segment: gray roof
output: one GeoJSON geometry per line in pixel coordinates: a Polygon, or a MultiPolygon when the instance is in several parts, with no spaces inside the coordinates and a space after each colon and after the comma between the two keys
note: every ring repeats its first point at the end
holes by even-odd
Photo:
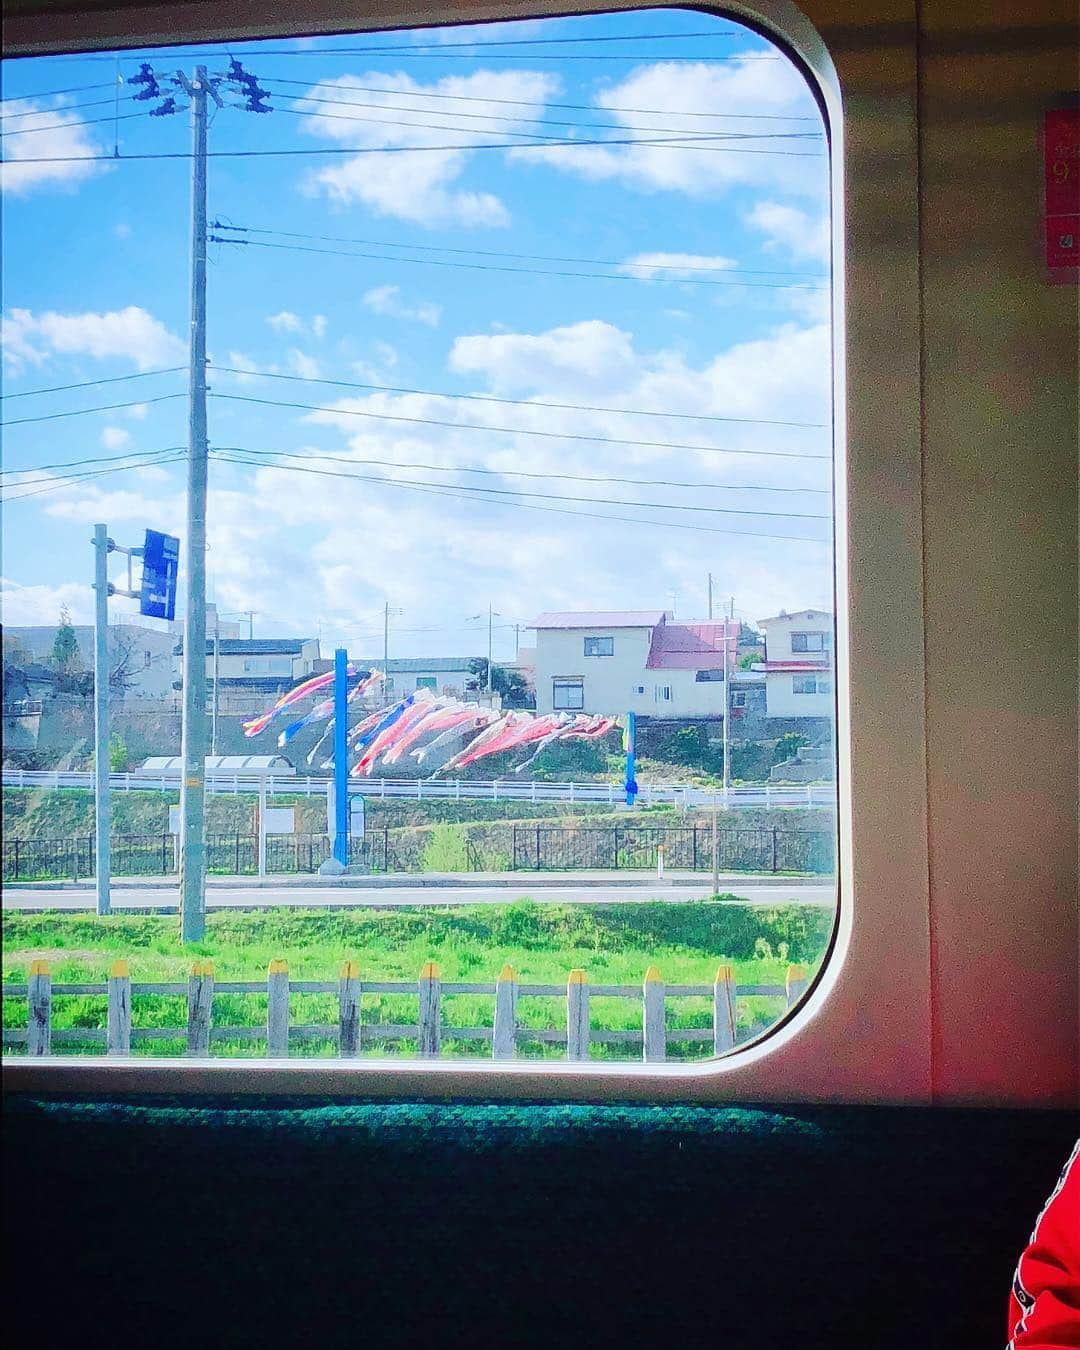
{"type": "MultiPolygon", "coordinates": [[[[302,651],[303,644],[314,640],[309,638],[282,638],[238,639],[220,638],[219,643],[219,652],[223,655],[299,655],[302,651]]],[[[210,636],[207,640],[207,655],[213,655],[214,639],[210,636]]],[[[181,655],[183,651],[182,639],[175,648],[175,654],[181,655]]]]}
{"type": "MultiPolygon", "coordinates": [[[[227,774],[252,775],[295,775],[295,769],[289,760],[279,755],[238,755],[234,756],[207,756],[205,762],[207,773],[216,775],[227,774]]],[[[163,775],[180,775],[183,767],[183,757],[150,757],[134,772],[138,775],[156,776],[163,775]]]]}

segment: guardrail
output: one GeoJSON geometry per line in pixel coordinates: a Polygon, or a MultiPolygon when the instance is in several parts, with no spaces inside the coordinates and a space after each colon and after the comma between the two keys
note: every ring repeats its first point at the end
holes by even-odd
{"type": "MultiPolygon", "coordinates": [[[[410,779],[352,779],[353,790],[368,799],[395,798],[446,800],[474,800],[621,804],[626,798],[620,783],[561,783],[541,781],[410,779]]],[[[729,787],[728,792],[673,783],[641,783],[637,799],[638,806],[653,805],[751,807],[832,805],[836,798],[835,786],[828,784],[786,785],[768,783],[729,787]]],[[[207,791],[221,793],[257,793],[264,783],[268,795],[324,796],[329,791],[330,779],[304,776],[260,776],[206,773],[207,791]]],[[[94,788],[94,774],[78,771],[3,769],[2,786],[41,788],[94,788]]],[[[131,772],[109,775],[112,788],[123,791],[179,792],[180,778],[176,775],[147,775],[131,772]]]]}
{"type": "Polygon", "coordinates": [[[714,1056],[727,1054],[736,1046],[738,997],[782,997],[790,1009],[806,991],[807,971],[801,964],[788,966],[784,985],[758,984],[736,985],[732,966],[721,965],[712,984],[666,985],[655,965],[646,970],[641,987],[590,983],[584,970],[571,970],[566,984],[521,983],[514,968],[506,964],[495,982],[444,983],[436,962],[427,961],[414,982],[361,980],[357,961],[344,961],[337,981],[290,981],[287,961],[270,961],[266,981],[216,981],[211,960],[195,960],[186,983],[132,982],[127,960],[115,961],[106,984],[53,984],[47,960],[32,961],[27,985],[5,985],[3,997],[27,1000],[27,1028],[3,1030],[3,1047],[25,1046],[28,1057],[49,1056],[56,1045],[103,1046],[106,1057],[129,1057],[132,1045],[154,1040],[184,1042],[186,1057],[209,1058],[214,1041],[264,1043],[266,1058],[287,1059],[292,1041],[332,1041],[340,1058],[355,1058],[363,1049],[401,1041],[415,1042],[419,1058],[439,1057],[446,1042],[462,1041],[488,1043],[494,1060],[513,1059],[524,1042],[565,1045],[568,1061],[587,1060],[593,1045],[640,1045],[645,1062],[663,1062],[672,1043],[710,1043],[714,1056]],[[131,999],[145,995],[186,997],[186,1020],[175,1027],[133,1027],[131,999]],[[53,1001],[58,996],[105,996],[104,1027],[52,1028],[53,1001]],[[268,1002],[263,1025],[217,1025],[213,1016],[215,996],[263,994],[268,1002]],[[639,1029],[601,1030],[593,1026],[590,1004],[592,998],[630,999],[641,1003],[641,1024],[639,1029]],[[464,993],[493,997],[492,1024],[466,1027],[448,1024],[443,1017],[443,999],[464,993]],[[406,1024],[363,1020],[363,996],[387,994],[416,997],[417,1020],[406,1024]],[[337,994],[337,1022],[311,1025],[290,1022],[290,997],[297,994],[337,994]],[[564,1027],[524,1027],[518,1016],[519,999],[532,997],[565,999],[564,1027]],[[666,1009],[667,999],[710,998],[710,1026],[668,1027],[666,1009]]]}

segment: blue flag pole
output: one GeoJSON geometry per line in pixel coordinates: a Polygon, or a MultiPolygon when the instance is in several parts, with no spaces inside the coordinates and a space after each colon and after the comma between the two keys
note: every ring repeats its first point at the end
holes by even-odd
{"type": "Polygon", "coordinates": [[[334,745],[335,831],[333,857],[346,868],[349,862],[348,746],[347,742],[348,720],[347,655],[346,649],[336,649],[335,654],[334,677],[334,745]]]}
{"type": "Polygon", "coordinates": [[[636,739],[636,717],[634,712],[630,711],[627,715],[626,726],[624,732],[624,748],[626,757],[625,768],[625,783],[626,805],[633,806],[638,792],[638,787],[635,777],[636,739]]]}

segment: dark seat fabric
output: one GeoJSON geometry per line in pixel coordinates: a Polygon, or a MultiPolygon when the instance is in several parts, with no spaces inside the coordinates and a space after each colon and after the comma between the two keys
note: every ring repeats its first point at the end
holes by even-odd
{"type": "Polygon", "coordinates": [[[51,1100],[8,1097],[4,1112],[6,1287],[3,1328],[36,1345],[144,1347],[449,1347],[602,1345],[784,1350],[790,1347],[1001,1347],[1011,1270],[1077,1134],[1073,1113],[866,1108],[384,1104],[266,1100],[51,1100]]]}

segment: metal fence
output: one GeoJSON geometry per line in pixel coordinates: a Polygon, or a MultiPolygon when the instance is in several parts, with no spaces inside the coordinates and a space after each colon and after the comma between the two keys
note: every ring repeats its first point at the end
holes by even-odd
{"type": "MultiPolygon", "coordinates": [[[[93,876],[97,867],[94,836],[74,836],[64,839],[4,839],[2,851],[2,877],[4,881],[77,880],[93,876]]],[[[111,868],[113,876],[162,876],[178,874],[179,853],[177,836],[166,834],[113,836],[111,842],[111,868]]],[[[296,834],[266,837],[266,873],[277,875],[315,873],[331,851],[325,834],[296,834]]],[[[249,833],[209,834],[206,839],[207,871],[220,875],[256,875],[258,871],[258,837],[249,833]]],[[[350,839],[350,863],[379,873],[391,870],[395,859],[388,829],[370,831],[364,840],[350,839]]]]}
{"type": "MultiPolygon", "coordinates": [[[[657,869],[661,849],[665,869],[704,871],[712,869],[712,831],[709,825],[689,825],[684,827],[624,825],[580,828],[512,825],[512,869],[542,871],[657,869]]],[[[718,869],[728,872],[833,874],[835,866],[835,839],[830,830],[726,829],[717,831],[718,869]]]]}
{"type": "Polygon", "coordinates": [[[748,997],[773,997],[791,1009],[807,989],[808,973],[804,965],[788,965],[784,984],[737,984],[731,964],[721,964],[712,984],[665,984],[657,967],[648,968],[641,985],[591,984],[584,969],[571,971],[565,984],[523,983],[508,964],[495,982],[443,983],[437,963],[426,961],[416,982],[361,980],[357,961],[344,961],[337,981],[291,981],[286,960],[271,960],[265,981],[215,981],[212,961],[196,960],[186,983],[133,983],[126,960],[115,962],[107,983],[53,984],[49,962],[40,958],[31,963],[26,985],[4,985],[4,998],[26,1001],[27,1028],[4,1028],[3,1047],[24,1047],[28,1057],[48,1056],[56,1046],[72,1046],[113,1057],[130,1056],[133,1043],[155,1040],[182,1044],[188,1057],[207,1058],[215,1041],[264,1045],[267,1058],[283,1059],[300,1040],[330,1042],[339,1057],[347,1058],[397,1042],[424,1059],[476,1043],[496,1060],[512,1060],[528,1043],[564,1046],[567,1060],[589,1060],[592,1046],[626,1045],[638,1049],[646,1062],[664,1061],[672,1044],[704,1044],[716,1055],[728,1054],[739,1043],[738,999],[748,997]],[[186,998],[186,1019],[180,1012],[172,1026],[133,1026],[132,998],[147,995],[186,998]],[[213,1019],[215,995],[260,995],[266,999],[265,1021],[224,1026],[213,1019]],[[104,996],[96,1026],[53,1027],[54,998],[104,996]],[[483,1026],[457,1026],[445,1016],[446,997],[461,994],[493,997],[491,1022],[483,1026]],[[290,1016],[290,994],[337,995],[337,1020],[326,1024],[297,1024],[290,1016]],[[632,1000],[640,1010],[637,1028],[603,1029],[591,1004],[593,998],[632,1000]],[[563,1000],[561,1025],[527,1026],[519,1016],[519,999],[531,997],[563,1000]],[[416,1011],[416,1021],[388,1023],[364,996],[407,995],[416,1011]],[[671,1026],[667,1001],[686,998],[709,1000],[697,1026],[671,1026]]]}

